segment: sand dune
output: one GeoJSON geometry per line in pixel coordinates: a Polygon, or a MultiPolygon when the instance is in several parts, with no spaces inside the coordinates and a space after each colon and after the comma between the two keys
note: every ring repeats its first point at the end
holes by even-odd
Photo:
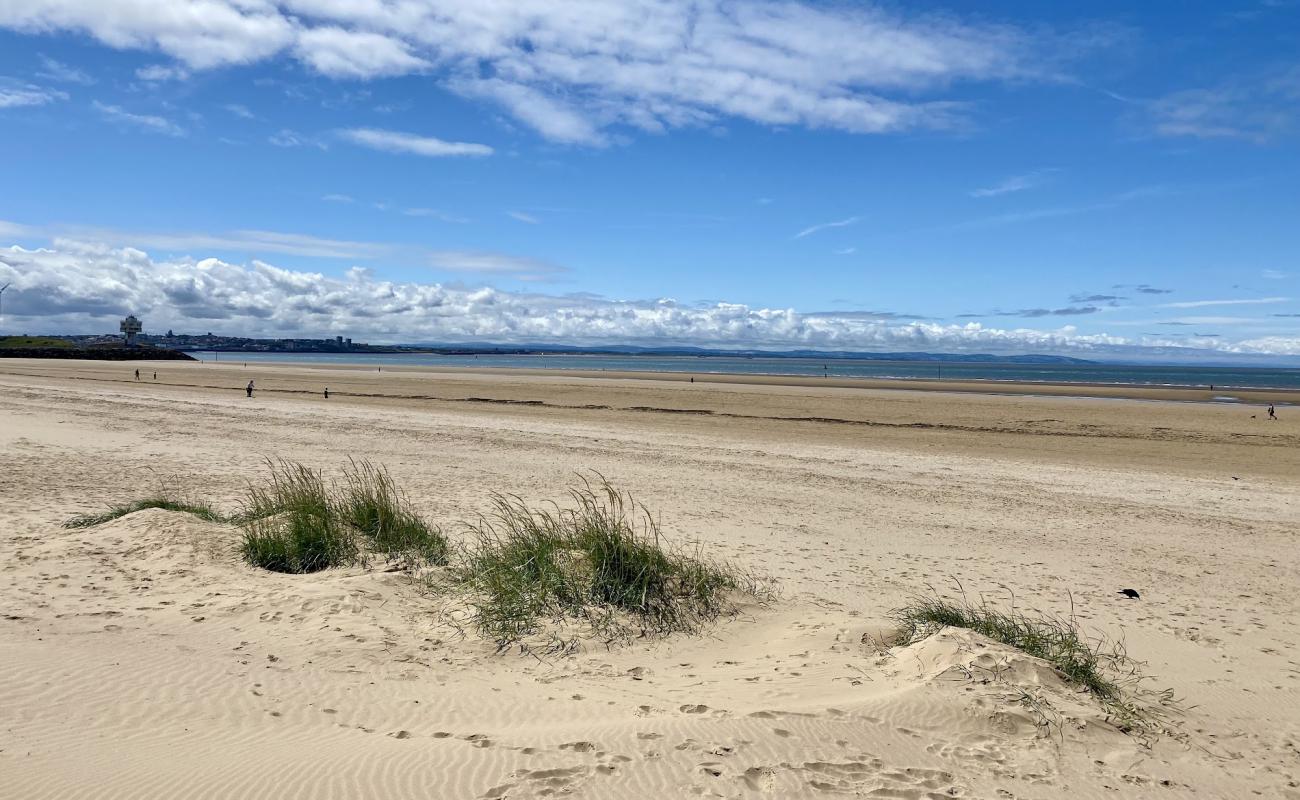
{"type": "Polygon", "coordinates": [[[1300,657],[1297,651],[1300,418],[1265,424],[1240,406],[951,394],[506,375],[330,372],[331,400],[303,393],[322,382],[317,370],[160,366],[160,384],[138,384],[104,366],[36,363],[0,369],[0,710],[0,793],[14,797],[282,797],[471,798],[494,797],[1300,797],[1300,657]],[[297,577],[259,572],[238,560],[239,529],[153,509],[84,530],[59,527],[69,516],[140,496],[162,480],[231,510],[266,456],[292,457],[333,471],[351,455],[386,463],[423,513],[459,539],[496,490],[534,501],[561,500],[575,470],[598,470],[659,512],[665,532],[780,580],[781,597],[690,636],[549,658],[500,653],[465,626],[457,605],[382,563],[297,577]],[[957,582],[996,601],[1078,618],[1088,627],[1122,638],[1149,674],[1184,700],[1166,736],[1123,734],[1097,704],[1035,658],[953,628],[909,646],[890,646],[889,612],[918,591],[950,592],[957,582]],[[237,390],[252,374],[267,392],[247,401],[237,390]],[[1141,589],[1140,602],[1117,597],[1121,586],[1141,589]]]}

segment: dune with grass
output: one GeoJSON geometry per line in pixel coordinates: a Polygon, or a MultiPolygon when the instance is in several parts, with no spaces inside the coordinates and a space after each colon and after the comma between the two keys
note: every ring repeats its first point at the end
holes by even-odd
{"type": "Polygon", "coordinates": [[[158,383],[138,384],[112,365],[28,361],[0,369],[0,710],[0,794],[16,797],[517,798],[539,797],[1300,798],[1300,565],[1300,419],[1262,423],[1244,406],[1183,402],[665,380],[283,366],[160,365],[158,383]],[[240,389],[251,376],[265,389],[249,400],[240,389]]]}

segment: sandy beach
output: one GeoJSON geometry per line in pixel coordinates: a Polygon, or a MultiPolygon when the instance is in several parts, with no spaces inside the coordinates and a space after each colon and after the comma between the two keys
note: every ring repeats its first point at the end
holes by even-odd
{"type": "Polygon", "coordinates": [[[529,797],[1300,798],[1300,411],[1279,404],[1280,421],[1266,421],[1262,403],[1295,401],[1287,393],[1233,392],[1243,403],[1209,403],[1210,391],[918,385],[654,376],[171,363],[137,365],[0,359],[0,719],[0,795],[17,798],[524,798],[529,797]],[[270,457],[296,460],[333,474],[352,457],[385,464],[423,514],[459,542],[498,491],[535,503],[562,502],[577,473],[599,472],[654,510],[667,536],[777,580],[781,593],[704,632],[545,657],[498,652],[465,624],[464,610],[382,563],[295,576],[258,571],[239,560],[240,528],[153,509],[83,530],[60,526],[68,517],[139,498],[163,484],[231,510],[270,457]],[[1074,617],[1086,628],[1122,640],[1157,689],[1178,697],[1161,734],[1119,731],[1096,702],[1033,658],[953,628],[911,645],[890,647],[890,612],[920,593],[954,594],[956,589],[1022,610],[1074,617]]]}

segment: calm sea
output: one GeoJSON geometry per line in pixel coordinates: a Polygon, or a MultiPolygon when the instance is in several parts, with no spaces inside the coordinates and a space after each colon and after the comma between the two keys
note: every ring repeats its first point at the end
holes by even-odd
{"type": "Polygon", "coordinates": [[[291,362],[332,365],[528,368],[575,370],[678,372],[705,374],[756,374],[907,379],[911,378],[1027,382],[1117,384],[1163,386],[1214,386],[1218,388],[1277,388],[1300,389],[1300,369],[1283,369],[1175,366],[1043,365],[865,361],[844,359],[722,357],[590,355],[487,355],[367,354],[221,353],[197,352],[190,354],[205,361],[258,362],[291,362]]]}

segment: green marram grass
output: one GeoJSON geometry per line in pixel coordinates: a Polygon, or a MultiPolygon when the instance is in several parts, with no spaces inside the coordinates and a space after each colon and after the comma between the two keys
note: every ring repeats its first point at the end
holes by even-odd
{"type": "Polygon", "coordinates": [[[296,574],[313,572],[359,562],[360,552],[355,531],[343,524],[331,502],[330,492],[321,473],[298,463],[280,461],[269,464],[271,476],[267,484],[250,486],[244,505],[243,520],[244,530],[243,555],[250,564],[271,571],[296,574]]]}
{"type": "Polygon", "coordinates": [[[64,523],[64,528],[86,528],[103,524],[141,510],[156,509],[187,513],[209,522],[228,522],[232,520],[205,503],[188,501],[165,495],[158,495],[126,504],[114,506],[102,512],[75,516],[64,523]]]}
{"type": "MultiPolygon", "coordinates": [[[[757,596],[767,591],[751,576],[731,566],[688,555],[666,545],[651,514],[602,478],[594,485],[587,480],[569,492],[574,508],[532,509],[515,496],[494,495],[494,513],[475,528],[476,540],[452,572],[459,585],[472,593],[476,624],[481,633],[504,649],[543,632],[548,622],[585,624],[608,639],[695,631],[704,623],[734,610],[733,594],[757,596]]],[[[550,646],[564,648],[573,643],[553,636],[550,646]]]]}
{"type": "Polygon", "coordinates": [[[1159,716],[1158,707],[1168,707],[1174,703],[1171,692],[1147,692],[1140,687],[1147,679],[1138,663],[1128,656],[1122,642],[1101,636],[1088,637],[1073,617],[1031,616],[1020,611],[999,609],[984,602],[973,604],[963,595],[962,600],[956,601],[934,596],[920,596],[891,614],[898,627],[898,644],[912,644],[946,627],[967,629],[1046,661],[1064,678],[1094,696],[1108,713],[1117,727],[1126,732],[1156,730],[1159,716]]]}
{"type": "Polygon", "coordinates": [[[327,483],[322,473],[297,462],[267,460],[269,479],[249,486],[239,512],[227,516],[204,503],[181,499],[174,491],[164,490],[153,496],[98,513],[77,516],[65,523],[66,528],[92,527],[144,509],[153,508],[189,513],[207,521],[241,525],[244,533],[240,554],[251,565],[272,571],[293,574],[316,572],[333,567],[364,563],[367,552],[377,552],[412,565],[446,565],[450,548],[441,531],[422,520],[385,469],[363,461],[349,463],[340,486],[327,483]]]}
{"type": "Polygon", "coordinates": [[[250,564],[276,572],[303,573],[362,563],[369,551],[381,553],[391,560],[404,560],[412,564],[446,565],[450,548],[443,533],[419,517],[385,468],[363,461],[351,461],[340,486],[328,486],[321,473],[296,462],[270,462],[271,481],[261,486],[250,486],[242,517],[245,530],[243,555],[250,564]]]}
{"type": "Polygon", "coordinates": [[[366,461],[352,461],[344,471],[344,479],[334,498],[334,508],[338,517],[365,537],[371,548],[390,557],[405,558],[413,557],[425,563],[439,566],[448,564],[449,548],[447,539],[439,529],[428,524],[413,509],[405,494],[399,489],[386,469],[366,461]]]}

